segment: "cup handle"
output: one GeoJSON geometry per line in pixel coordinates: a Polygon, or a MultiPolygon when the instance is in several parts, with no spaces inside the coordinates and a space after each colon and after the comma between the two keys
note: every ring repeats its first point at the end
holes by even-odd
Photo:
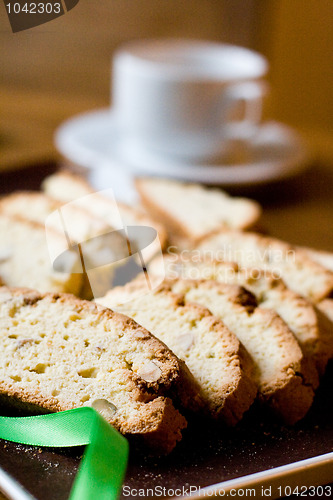
{"type": "Polygon", "coordinates": [[[253,133],[255,128],[260,121],[262,116],[263,98],[267,90],[267,84],[263,82],[247,82],[238,84],[231,85],[223,95],[222,106],[225,121],[227,114],[240,102],[244,102],[244,113],[242,118],[231,122],[223,126],[223,134],[226,134],[232,137],[242,138],[246,139],[253,133]]]}

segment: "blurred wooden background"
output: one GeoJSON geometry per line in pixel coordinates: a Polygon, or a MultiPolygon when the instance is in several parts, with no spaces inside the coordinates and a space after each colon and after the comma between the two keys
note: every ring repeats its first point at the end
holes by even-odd
{"type": "Polygon", "coordinates": [[[110,63],[113,50],[123,42],[132,39],[162,37],[177,37],[219,40],[255,48],[267,56],[271,66],[269,78],[273,89],[267,104],[267,115],[302,129],[308,137],[320,146],[320,151],[333,157],[333,92],[333,5],[331,0],[225,0],[103,0],[93,1],[81,0],[75,8],[60,18],[36,28],[12,34],[3,3],[0,4],[0,60],[1,72],[0,95],[0,169],[57,157],[52,140],[54,130],[65,119],[79,112],[110,105],[110,63]]]}
{"type": "Polygon", "coordinates": [[[179,37],[224,40],[243,45],[250,45],[252,38],[250,18],[253,12],[253,0],[238,0],[231,2],[216,0],[193,0],[182,2],[178,0],[102,0],[94,1],[81,0],[74,9],[56,20],[30,30],[12,34],[3,4],[1,6],[0,44],[1,78],[1,110],[0,136],[3,167],[55,156],[52,140],[54,129],[65,119],[79,112],[110,105],[110,70],[112,53],[119,44],[130,39],[165,37],[179,37]]]}

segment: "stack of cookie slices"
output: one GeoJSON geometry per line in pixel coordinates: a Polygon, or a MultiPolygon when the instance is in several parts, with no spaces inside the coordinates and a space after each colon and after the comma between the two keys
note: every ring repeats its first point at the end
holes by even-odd
{"type": "Polygon", "coordinates": [[[0,289],[0,395],[3,402],[31,412],[54,412],[86,405],[94,407],[123,434],[135,438],[157,453],[169,453],[176,445],[193,413],[219,421],[221,426],[235,426],[255,402],[266,407],[273,417],[291,425],[303,418],[311,406],[327,364],[333,355],[333,254],[297,247],[254,231],[261,213],[260,205],[248,199],[231,197],[221,191],[159,179],[139,179],[135,182],[143,206],[134,208],[111,200],[102,194],[96,194],[83,178],[68,172],[60,172],[44,180],[43,191],[14,193],[0,200],[0,274],[2,285],[0,289]],[[157,246],[152,245],[145,252],[144,272],[125,285],[116,286],[106,271],[118,267],[120,263],[101,266],[98,276],[102,284],[100,296],[93,293],[79,253],[71,250],[86,241],[95,241],[91,252],[105,257],[111,251],[116,255],[131,244],[125,231],[112,240],[97,237],[119,229],[119,219],[124,226],[151,227],[155,229],[164,254],[156,255],[157,246]],[[53,269],[50,258],[50,244],[53,254],[66,254],[64,269],[53,269]]]}

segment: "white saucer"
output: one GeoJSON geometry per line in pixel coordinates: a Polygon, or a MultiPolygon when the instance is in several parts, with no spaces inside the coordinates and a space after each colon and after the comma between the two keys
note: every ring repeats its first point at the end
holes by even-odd
{"type": "MultiPolygon", "coordinates": [[[[187,181],[201,182],[207,184],[226,186],[247,186],[267,183],[295,176],[306,168],[309,158],[308,150],[300,136],[291,128],[276,122],[266,122],[261,125],[255,137],[247,144],[234,140],[228,159],[216,165],[206,164],[186,164],[171,158],[161,157],[149,154],[145,151],[137,150],[128,151],[126,158],[120,153],[119,144],[123,144],[122,150],[126,149],[117,129],[111,109],[104,109],[80,115],[69,120],[60,126],[55,135],[55,142],[57,147],[62,154],[74,163],[92,170],[102,168],[104,173],[109,169],[113,177],[120,175],[138,176],[143,175],[169,177],[187,181]]],[[[102,170],[98,176],[100,181],[102,170]]]]}

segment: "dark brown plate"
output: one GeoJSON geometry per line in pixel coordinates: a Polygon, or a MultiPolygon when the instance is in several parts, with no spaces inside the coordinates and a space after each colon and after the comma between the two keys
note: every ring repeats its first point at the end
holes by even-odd
{"type": "MultiPolygon", "coordinates": [[[[126,487],[121,498],[134,498],[134,493],[145,492],[146,498],[155,494],[171,492],[184,488],[204,487],[232,479],[263,471],[331,452],[333,448],[333,400],[332,396],[333,378],[333,363],[331,363],[321,385],[312,408],[306,418],[293,427],[282,426],[269,415],[254,407],[236,428],[226,429],[215,423],[204,420],[191,421],[182,441],[170,456],[160,458],[150,457],[132,447],[129,465],[125,482],[126,487]]],[[[62,450],[43,449],[0,441],[0,466],[12,476],[34,496],[39,500],[63,500],[67,498],[79,464],[79,458],[83,452],[82,448],[62,450]]],[[[333,482],[333,461],[331,467],[332,475],[328,480],[333,482]]],[[[321,484],[320,475],[317,479],[317,484],[321,484]]]]}

